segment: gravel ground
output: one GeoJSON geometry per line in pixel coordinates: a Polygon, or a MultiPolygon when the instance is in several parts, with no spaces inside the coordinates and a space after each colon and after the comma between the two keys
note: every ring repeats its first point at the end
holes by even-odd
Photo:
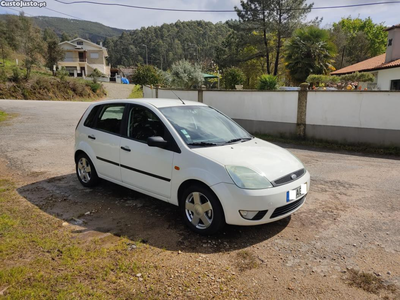
{"type": "MultiPolygon", "coordinates": [[[[254,227],[243,227],[229,226],[218,235],[205,238],[193,234],[182,225],[177,208],[149,197],[106,182],[94,189],[84,189],[78,182],[74,173],[73,149],[75,125],[90,103],[0,100],[0,110],[18,115],[0,126],[0,159],[5,162],[0,168],[0,172],[10,174],[18,183],[18,193],[47,213],[64,220],[79,218],[83,220],[85,229],[76,234],[88,239],[105,235],[126,236],[133,241],[141,239],[153,247],[166,250],[166,255],[170,255],[170,261],[179,273],[180,264],[190,266],[195,270],[208,270],[216,279],[228,266],[237,265],[237,279],[232,282],[232,289],[243,291],[242,295],[249,298],[336,299],[340,297],[348,299],[377,299],[385,295],[369,293],[347,284],[345,279],[350,268],[373,274],[388,284],[395,284],[399,290],[400,276],[400,159],[366,156],[362,154],[329,152],[283,145],[303,162],[311,174],[311,190],[303,208],[289,218],[270,224],[254,227]],[[177,259],[176,251],[181,253],[177,259]]],[[[400,297],[390,293],[389,298],[400,297]]]]}
{"type": "Polygon", "coordinates": [[[107,91],[108,95],[107,95],[106,99],[126,99],[131,93],[135,85],[131,84],[127,85],[126,84],[108,83],[102,83],[107,91]]]}

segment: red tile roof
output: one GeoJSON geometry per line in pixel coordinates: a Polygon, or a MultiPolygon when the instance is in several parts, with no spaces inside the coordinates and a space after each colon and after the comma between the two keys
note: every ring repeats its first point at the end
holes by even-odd
{"type": "Polygon", "coordinates": [[[363,71],[370,71],[383,69],[395,67],[400,67],[400,59],[395,60],[387,63],[385,63],[385,60],[386,54],[383,54],[366,60],[346,67],[335,71],[330,74],[335,75],[339,75],[346,74],[363,71]]]}
{"type": "Polygon", "coordinates": [[[400,28],[400,24],[399,24],[392,26],[385,29],[385,31],[389,31],[393,29],[400,28]]]}

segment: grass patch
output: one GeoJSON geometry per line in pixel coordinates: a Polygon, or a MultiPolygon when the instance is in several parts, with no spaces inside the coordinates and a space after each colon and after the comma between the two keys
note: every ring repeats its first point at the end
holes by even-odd
{"type": "Polygon", "coordinates": [[[236,255],[236,265],[239,270],[242,271],[250,270],[258,267],[257,259],[255,255],[251,252],[247,250],[240,250],[236,255]]]}
{"type": "MultiPolygon", "coordinates": [[[[176,251],[164,251],[138,241],[133,241],[123,237],[113,237],[112,241],[99,239],[85,240],[79,238],[75,227],[63,225],[63,221],[44,212],[17,193],[15,184],[6,178],[0,178],[0,290],[6,299],[43,299],[85,299],[89,298],[102,299],[144,299],[167,298],[176,299],[197,298],[197,295],[208,294],[214,281],[210,278],[207,284],[197,285],[199,270],[193,270],[193,262],[190,258],[186,262],[181,259],[184,254],[177,255],[176,251]],[[187,287],[182,288],[184,280],[188,282],[187,287]],[[132,244],[137,247],[130,249],[132,244]]],[[[228,278],[221,284],[222,290],[217,285],[212,292],[223,298],[238,298],[236,290],[230,289],[233,279],[228,278]]],[[[245,255],[241,258],[247,261],[253,260],[245,255]]]]}
{"type": "Polygon", "coordinates": [[[141,86],[139,85],[135,85],[134,88],[133,88],[131,93],[128,97],[128,99],[144,98],[143,97],[143,91],[141,86]]]}
{"type": "Polygon", "coordinates": [[[277,142],[289,144],[299,145],[313,147],[323,149],[339,151],[361,152],[362,153],[384,155],[396,156],[400,156],[400,147],[393,146],[381,147],[365,143],[356,143],[334,142],[325,140],[317,139],[300,139],[296,137],[287,136],[283,135],[279,136],[275,136],[264,134],[255,133],[254,135],[259,138],[271,142],[277,142]]]}
{"type": "Polygon", "coordinates": [[[393,293],[397,292],[396,286],[392,284],[384,284],[384,281],[380,278],[370,273],[360,272],[353,269],[350,269],[348,273],[348,279],[347,283],[352,286],[360,288],[367,292],[377,294],[381,291],[385,291],[393,293]]]}
{"type": "Polygon", "coordinates": [[[0,111],[0,122],[4,121],[8,118],[8,114],[2,111],[0,111]]]}

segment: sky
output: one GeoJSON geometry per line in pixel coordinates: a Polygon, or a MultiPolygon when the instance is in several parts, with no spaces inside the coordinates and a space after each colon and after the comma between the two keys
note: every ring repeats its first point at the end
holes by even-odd
{"type": "MultiPolygon", "coordinates": [[[[105,25],[117,28],[126,29],[136,29],[149,26],[158,26],[164,23],[173,23],[177,21],[200,20],[215,22],[224,21],[231,19],[237,19],[236,13],[224,12],[226,13],[210,13],[178,12],[147,10],[112,6],[105,6],[90,4],[64,4],[60,3],[55,0],[35,0],[38,2],[46,2],[46,8],[30,7],[22,8],[27,16],[48,16],[69,18],[73,17],[89,21],[99,22],[105,25]]],[[[308,21],[317,17],[324,18],[320,26],[327,27],[334,22],[338,21],[343,17],[359,17],[363,19],[370,16],[375,23],[379,23],[383,22],[387,26],[395,25],[400,23],[400,0],[398,0],[399,4],[385,4],[373,6],[334,9],[314,10],[307,16],[308,21]]],[[[234,6],[240,6],[240,0],[163,0],[88,0],[94,2],[128,4],[138,6],[181,9],[216,10],[233,10],[234,6]]],[[[315,0],[313,1],[307,0],[308,4],[314,2],[314,7],[333,6],[378,2],[384,2],[389,0],[315,0]]],[[[12,9],[1,6],[4,1],[0,0],[0,14],[16,14],[22,9],[15,7],[12,9]]],[[[64,2],[80,1],[78,0],[60,0],[64,2]]]]}

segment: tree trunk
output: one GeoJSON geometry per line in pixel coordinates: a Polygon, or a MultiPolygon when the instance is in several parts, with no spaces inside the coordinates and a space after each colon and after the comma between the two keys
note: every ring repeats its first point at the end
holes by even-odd
{"type": "Polygon", "coordinates": [[[266,66],[267,74],[270,74],[270,57],[269,53],[268,44],[266,22],[265,10],[263,10],[263,34],[264,42],[266,50],[266,66]]]}
{"type": "Polygon", "coordinates": [[[279,62],[280,55],[281,41],[281,33],[280,26],[282,22],[282,11],[279,7],[279,12],[278,10],[279,16],[277,38],[277,45],[275,62],[274,71],[274,76],[277,76],[278,72],[279,62]]]}

